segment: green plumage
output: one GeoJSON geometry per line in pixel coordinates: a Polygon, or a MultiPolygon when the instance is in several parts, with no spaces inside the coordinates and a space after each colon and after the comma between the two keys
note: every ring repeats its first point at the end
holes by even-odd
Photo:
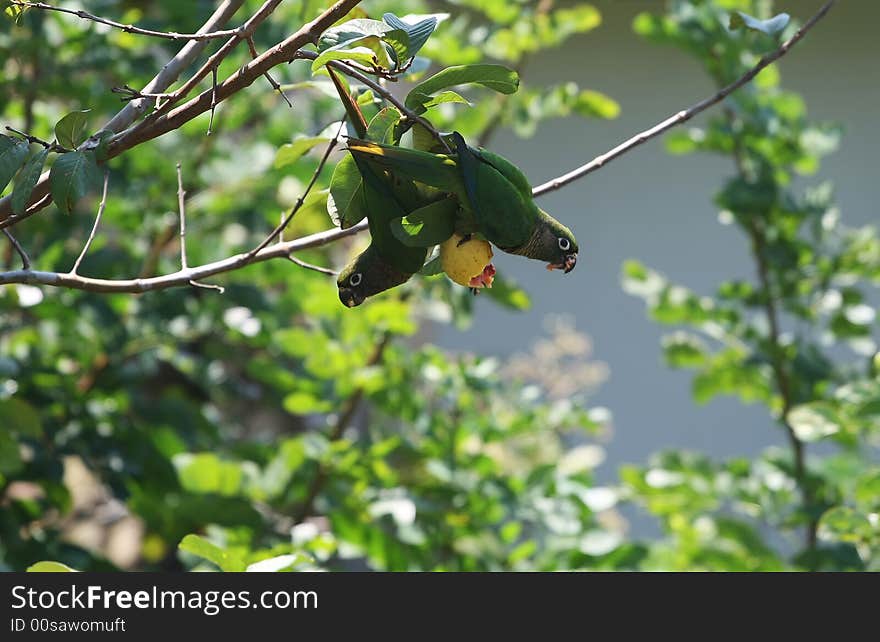
{"type": "MultiPolygon", "coordinates": [[[[363,188],[360,192],[371,235],[371,243],[366,249],[341,271],[337,279],[338,294],[342,303],[348,307],[358,306],[368,297],[404,283],[423,266],[427,252],[425,248],[406,246],[395,238],[391,229],[390,221],[404,216],[421,205],[418,192],[412,182],[401,180],[389,172],[377,169],[353,157],[363,180],[363,188]]],[[[368,136],[370,131],[363,114],[342,80],[333,70],[328,68],[328,72],[345,107],[350,124],[361,137],[368,136]]],[[[384,137],[386,131],[381,131],[379,136],[384,137]]],[[[381,121],[381,113],[374,121],[381,121]]]]}
{"type": "Polygon", "coordinates": [[[545,261],[549,268],[570,271],[576,264],[578,245],[571,231],[536,205],[528,181],[521,171],[504,158],[490,152],[469,147],[457,132],[448,137],[455,150],[455,155],[437,154],[354,139],[349,140],[349,150],[360,164],[454,194],[462,207],[458,229],[478,233],[503,251],[545,261]]]}
{"type": "Polygon", "coordinates": [[[406,202],[411,207],[417,203],[412,185],[404,181],[397,181],[389,175],[379,176],[374,168],[355,157],[355,161],[364,180],[363,196],[365,200],[371,239],[370,246],[341,271],[337,280],[340,300],[348,307],[358,306],[367,298],[405,282],[423,266],[427,252],[425,248],[405,246],[392,235],[391,224],[392,219],[406,216],[407,210],[401,201],[406,202]]]}

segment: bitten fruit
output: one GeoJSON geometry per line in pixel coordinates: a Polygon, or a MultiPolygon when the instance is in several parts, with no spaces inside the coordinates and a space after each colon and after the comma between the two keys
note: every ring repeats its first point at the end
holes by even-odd
{"type": "Polygon", "coordinates": [[[495,273],[495,269],[491,262],[493,255],[492,247],[488,242],[475,238],[466,239],[457,233],[440,245],[440,259],[443,270],[453,281],[466,287],[476,288],[491,287],[495,273]]]}

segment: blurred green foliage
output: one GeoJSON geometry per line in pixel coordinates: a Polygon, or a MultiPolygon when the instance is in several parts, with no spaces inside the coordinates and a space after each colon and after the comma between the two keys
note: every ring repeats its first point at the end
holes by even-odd
{"type": "MultiPolygon", "coordinates": [[[[713,462],[693,454],[665,453],[648,469],[624,469],[623,480],[635,499],[659,517],[668,534],[668,543],[653,553],[660,568],[767,569],[787,563],[814,570],[880,569],[878,466],[880,387],[877,368],[876,313],[871,303],[880,274],[880,241],[874,228],[854,229],[842,225],[830,183],[807,179],[818,171],[820,158],[837,149],[840,127],[809,120],[802,97],[781,88],[779,70],[773,65],[725,102],[705,126],[680,130],[666,138],[670,154],[705,152],[729,156],[735,171],[716,195],[720,223],[738,230],[748,243],[757,280],[722,282],[714,296],[701,296],[633,260],[623,267],[624,288],[645,300],[654,321],[679,328],[663,340],[663,351],[669,367],[694,369],[693,396],[701,404],[718,395],[735,395],[746,403],[763,403],[787,435],[788,449],[773,449],[752,461],[713,462]],[[778,553],[768,549],[761,531],[769,527],[786,538],[778,553]]],[[[734,81],[797,29],[782,15],[774,18],[766,2],[719,1],[715,2],[672,2],[666,15],[639,15],[634,30],[650,40],[679,47],[698,59],[719,88],[734,81]]]]}
{"type": "MultiPolygon", "coordinates": [[[[663,453],[643,467],[625,467],[615,486],[596,486],[592,472],[602,461],[601,437],[609,412],[588,407],[589,392],[603,379],[581,334],[560,326],[532,352],[506,363],[478,356],[446,354],[428,342],[433,323],[467,324],[474,298],[441,276],[418,278],[353,312],[340,306],[332,278],[282,261],[263,262],[217,278],[226,293],[194,288],[130,296],[11,285],[0,290],[0,568],[20,570],[50,558],[80,570],[221,568],[447,570],[676,569],[878,569],[880,366],[869,345],[874,317],[865,290],[880,277],[880,243],[871,231],[842,227],[828,186],[796,189],[794,174],[816,172],[819,157],[837,145],[837,128],[808,122],[801,98],[782,90],[774,67],[731,99],[707,127],[674,134],[667,141],[672,152],[709,151],[734,157],[738,171],[717,196],[723,219],[764,240],[756,249],[769,283],[727,282],[714,298],[698,296],[636,262],[625,266],[625,287],[645,298],[654,319],[681,327],[663,345],[671,366],[697,369],[693,393],[699,402],[723,393],[766,404],[800,442],[822,440],[835,446],[798,473],[790,450],[774,450],[757,459],[718,462],[694,453],[663,453]],[[656,516],[665,532],[658,542],[627,538],[617,507],[633,504],[656,516]],[[135,551],[116,553],[112,528],[123,518],[138,524],[123,541],[135,551]],[[769,302],[778,307],[780,332],[773,338],[764,319],[769,302]],[[775,368],[787,374],[789,393],[782,396],[775,368]],[[816,531],[819,540],[803,544],[804,525],[816,531]],[[95,487],[83,498],[73,480],[95,487]],[[101,536],[83,537],[83,522],[101,536]]],[[[187,196],[187,247],[190,266],[229,256],[257,245],[298,198],[312,174],[331,124],[344,115],[330,85],[301,61],[272,71],[294,102],[293,110],[262,81],[217,107],[213,134],[207,138],[208,113],[109,162],[110,191],[102,226],[79,272],[108,279],[169,273],[179,268],[176,161],[181,163],[187,196]]],[[[417,82],[428,68],[495,60],[518,69],[526,82],[509,98],[473,87],[462,92],[474,108],[450,102],[428,108],[432,122],[480,139],[503,125],[530,136],[542,119],[572,115],[614,117],[619,108],[610,97],[568,83],[548,88],[529,84],[540,72],[527,66],[530,55],[600,26],[600,15],[589,5],[469,0],[441,4],[397,0],[364,4],[371,16],[448,11],[403,82],[417,82]]],[[[121,107],[112,86],[143,86],[180,45],[100,27],[68,16],[29,10],[15,20],[0,19],[0,111],[4,123],[48,140],[64,115],[86,109],[90,134],[121,107]]],[[[719,85],[733,79],[787,34],[728,29],[732,9],[769,19],[768,1],[672,1],[666,14],[638,18],[636,32],[696,55],[719,85]]],[[[69,271],[88,234],[98,199],[94,190],[64,214],[53,205],[13,228],[39,269],[69,271]]],[[[86,10],[147,28],[194,32],[214,7],[210,2],[95,2],[86,10]]],[[[254,36],[262,52],[322,9],[320,3],[284,2],[254,36]]],[[[329,165],[287,234],[304,235],[328,227],[325,190],[333,170],[329,165]]],[[[339,267],[367,242],[361,238],[301,253],[311,263],[339,267]]],[[[527,294],[500,280],[491,300],[517,311],[528,307],[527,294]]],[[[250,59],[243,47],[221,64],[221,79],[250,59]]],[[[0,260],[10,270],[19,257],[3,245],[0,260]]],[[[63,133],[75,143],[78,118],[69,117],[63,133]]],[[[237,18],[256,10],[260,3],[247,0],[237,18]]]]}

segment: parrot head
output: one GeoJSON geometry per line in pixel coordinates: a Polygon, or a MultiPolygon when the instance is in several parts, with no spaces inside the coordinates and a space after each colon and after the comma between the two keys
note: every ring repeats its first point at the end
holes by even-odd
{"type": "Polygon", "coordinates": [[[413,275],[402,272],[394,267],[382,257],[372,244],[341,271],[337,279],[338,293],[341,302],[348,307],[356,307],[363,303],[366,298],[406,282],[413,275]]]}
{"type": "Polygon", "coordinates": [[[573,233],[564,225],[542,210],[539,210],[539,221],[527,246],[522,253],[532,258],[549,262],[546,269],[551,270],[559,269],[567,273],[573,270],[576,266],[579,248],[573,233]]]}

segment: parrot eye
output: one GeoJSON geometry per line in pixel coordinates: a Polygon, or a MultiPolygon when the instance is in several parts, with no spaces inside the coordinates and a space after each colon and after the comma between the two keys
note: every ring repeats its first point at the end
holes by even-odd
{"type": "Polygon", "coordinates": [[[357,287],[362,281],[362,273],[354,273],[350,278],[349,282],[352,287],[357,287]]]}
{"type": "Polygon", "coordinates": [[[564,251],[570,250],[571,245],[570,241],[564,237],[559,237],[558,242],[559,248],[564,251]]]}

